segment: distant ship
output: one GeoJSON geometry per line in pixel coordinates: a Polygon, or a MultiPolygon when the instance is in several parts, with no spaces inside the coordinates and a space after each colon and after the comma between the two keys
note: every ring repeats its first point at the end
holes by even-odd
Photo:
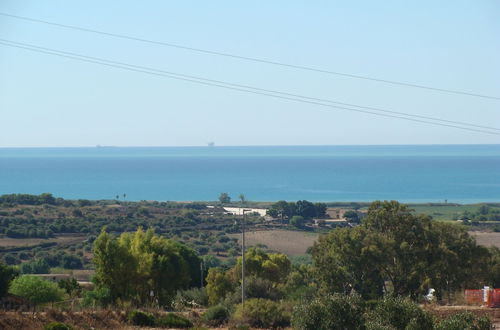
{"type": "Polygon", "coordinates": [[[208,145],[208,147],[214,147],[215,146],[215,142],[209,142],[208,145]]]}

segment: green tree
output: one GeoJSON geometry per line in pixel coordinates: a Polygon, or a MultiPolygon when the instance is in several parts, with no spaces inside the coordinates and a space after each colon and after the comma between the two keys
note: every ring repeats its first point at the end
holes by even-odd
{"type": "Polygon", "coordinates": [[[17,277],[18,276],[18,272],[12,267],[7,266],[0,262],[0,298],[2,298],[8,291],[11,281],[17,277]]]}
{"type": "Polygon", "coordinates": [[[226,204],[231,202],[231,197],[226,193],[224,192],[219,195],[219,200],[221,204],[226,204]]]}
{"type": "Polygon", "coordinates": [[[226,296],[229,293],[234,289],[235,285],[228,274],[219,268],[210,268],[206,280],[207,284],[206,287],[209,303],[211,305],[215,305],[222,301],[226,296]]]}
{"type": "Polygon", "coordinates": [[[293,216],[290,220],[290,224],[298,228],[302,228],[304,226],[305,222],[304,217],[302,216],[293,216]]]}
{"type": "Polygon", "coordinates": [[[96,272],[95,281],[97,285],[109,288],[112,300],[130,300],[137,303],[144,304],[151,299],[151,292],[160,305],[168,305],[178,289],[186,289],[192,286],[198,286],[200,282],[200,260],[193,250],[182,244],[154,235],[152,228],[145,232],[140,228],[134,233],[124,233],[118,238],[114,238],[103,230],[94,243],[94,262],[96,266],[96,272]]]}
{"type": "Polygon", "coordinates": [[[63,300],[64,294],[64,289],[59,288],[57,284],[35,276],[29,275],[24,275],[17,278],[12,281],[9,292],[22,297],[28,300],[33,304],[38,305],[47,303],[56,302],[63,300]]]}
{"type": "Polygon", "coordinates": [[[349,222],[358,223],[360,222],[360,220],[357,212],[352,210],[350,210],[344,213],[344,218],[348,220],[349,222]]]}

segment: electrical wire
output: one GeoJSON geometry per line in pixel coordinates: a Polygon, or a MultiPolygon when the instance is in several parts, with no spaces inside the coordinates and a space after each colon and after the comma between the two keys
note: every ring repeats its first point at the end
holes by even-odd
{"type": "Polygon", "coordinates": [[[178,44],[158,41],[121,34],[80,27],[78,26],[57,23],[39,19],[32,18],[0,12],[1,16],[38,23],[86,32],[117,38],[170,47],[184,50],[213,55],[227,57],[236,59],[256,62],[295,69],[340,76],[371,81],[388,84],[417,88],[440,92],[469,96],[495,100],[500,100],[500,97],[466,91],[455,90],[399,81],[378,78],[361,75],[334,71],[312,67],[285,63],[266,59],[240,55],[186,46],[178,44]]]}
{"type": "MultiPolygon", "coordinates": [[[[68,55],[69,53],[56,50],[43,49],[37,46],[26,44],[23,46],[1,38],[0,45],[28,50],[35,52],[91,63],[137,72],[200,84],[227,89],[282,99],[298,102],[317,105],[331,108],[370,114],[378,116],[393,118],[416,122],[465,130],[496,135],[500,135],[500,133],[489,131],[465,127],[423,120],[388,114],[380,113],[364,110],[356,109],[324,103],[317,101],[309,101],[307,97],[295,94],[288,94],[293,96],[289,96],[278,95],[285,93],[269,90],[263,91],[247,89],[243,87],[234,87],[229,84],[217,83],[213,83],[197,77],[188,78],[182,77],[188,75],[184,75],[169,73],[163,73],[159,70],[146,68],[124,63],[120,64],[105,59],[76,54],[68,55]]],[[[497,130],[497,128],[489,128],[497,130]]]]}

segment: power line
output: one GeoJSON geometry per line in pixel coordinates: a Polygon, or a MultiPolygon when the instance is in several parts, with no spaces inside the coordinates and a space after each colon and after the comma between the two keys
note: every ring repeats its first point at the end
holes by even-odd
{"type": "MultiPolygon", "coordinates": [[[[4,41],[0,41],[0,45],[29,50],[35,52],[67,58],[75,60],[97,64],[121,69],[179,80],[191,82],[199,84],[244,92],[303,103],[344,110],[370,114],[380,116],[399,119],[416,122],[459,129],[476,132],[495,135],[500,135],[500,133],[465,127],[441,123],[415,119],[406,117],[380,113],[369,111],[345,107],[319,102],[306,100],[307,97],[298,95],[291,97],[276,95],[282,92],[275,91],[263,92],[252,90],[203,81],[203,78],[184,78],[178,75],[162,73],[154,69],[150,70],[136,68],[132,65],[124,64],[114,64],[107,60],[95,58],[95,60],[78,55],[67,55],[56,50],[50,50],[37,49],[36,46],[22,46],[8,43],[4,41]]],[[[496,130],[498,128],[492,128],[496,130]]]]}
{"type": "Polygon", "coordinates": [[[157,41],[138,37],[86,28],[76,26],[52,22],[44,20],[21,16],[0,12],[1,16],[13,18],[32,22],[41,23],[53,26],[76,30],[118,38],[158,45],[181,49],[191,51],[207,54],[232,58],[236,59],[256,62],[290,68],[346,77],[402,86],[417,88],[440,92],[490,99],[496,100],[500,100],[500,97],[466,91],[462,91],[435,87],[406,82],[377,78],[361,75],[347,73],[306,66],[291,64],[260,58],[245,56],[193,47],[172,43],[157,41]]]}
{"type": "Polygon", "coordinates": [[[263,92],[301,98],[309,100],[323,102],[364,109],[412,117],[461,125],[482,128],[492,130],[500,131],[500,128],[499,128],[449,120],[433,117],[418,115],[402,112],[395,111],[374,107],[362,106],[354,104],[336,101],[328,99],[309,97],[280,91],[265,89],[247,85],[231,83],[218,80],[210,79],[167,71],[149,67],[134,65],[122,62],[113,61],[106,59],[57,50],[25,43],[17,42],[0,38],[0,40],[9,43],[57,53],[84,58],[97,61],[135,68],[143,70],[152,71],[186,78],[195,79],[212,83],[222,84],[234,87],[255,90],[263,92]]]}

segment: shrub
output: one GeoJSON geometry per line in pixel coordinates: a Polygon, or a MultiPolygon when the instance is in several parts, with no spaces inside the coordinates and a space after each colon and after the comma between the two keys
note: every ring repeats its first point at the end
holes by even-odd
{"type": "Polygon", "coordinates": [[[168,328],[191,328],[193,325],[191,321],[185,318],[173,313],[169,313],[169,314],[159,317],[156,322],[156,326],[168,328]]]}
{"type": "Polygon", "coordinates": [[[156,322],[155,321],[155,317],[150,313],[144,312],[139,310],[135,310],[131,312],[130,312],[128,316],[128,319],[131,324],[139,326],[154,326],[156,322]]]}
{"type": "Polygon", "coordinates": [[[180,308],[188,306],[190,307],[207,306],[208,304],[208,296],[205,288],[193,288],[185,290],[178,290],[173,303],[176,308],[180,308]]]}
{"type": "Polygon", "coordinates": [[[9,292],[22,297],[28,300],[35,305],[60,301],[64,298],[64,290],[59,288],[57,284],[35,276],[24,275],[13,280],[10,287],[9,292]]]}
{"type": "Polygon", "coordinates": [[[52,322],[44,326],[44,330],[69,330],[73,329],[69,326],[61,322],[52,322]]]}
{"type": "Polygon", "coordinates": [[[285,311],[283,307],[278,303],[270,300],[258,298],[253,298],[245,301],[244,308],[242,304],[237,305],[233,317],[234,321],[248,324],[253,327],[266,328],[284,327],[290,325],[290,316],[285,311]]]}
{"type": "Polygon", "coordinates": [[[221,305],[217,305],[212,307],[211,307],[207,310],[203,316],[203,320],[207,322],[209,325],[214,326],[218,326],[227,321],[229,317],[229,314],[228,309],[221,305]]]}
{"type": "Polygon", "coordinates": [[[71,328],[65,324],[61,322],[52,322],[44,326],[44,330],[70,330],[71,328]]]}
{"type": "Polygon", "coordinates": [[[438,323],[435,330],[460,330],[464,329],[471,330],[489,330],[493,329],[491,321],[489,318],[475,315],[469,312],[463,312],[450,316],[449,318],[438,323]]]}
{"type": "Polygon", "coordinates": [[[434,320],[431,314],[423,310],[415,303],[408,299],[399,296],[393,297],[389,296],[385,297],[377,303],[372,312],[368,313],[369,323],[369,329],[382,329],[392,327],[396,329],[418,330],[421,329],[433,329],[434,325],[434,320]]]}
{"type": "Polygon", "coordinates": [[[320,330],[335,329],[364,329],[364,325],[365,321],[363,313],[363,302],[360,296],[356,294],[344,295],[346,294],[334,294],[321,296],[314,299],[300,302],[294,309],[292,319],[292,326],[296,329],[316,329],[320,330]]]}

